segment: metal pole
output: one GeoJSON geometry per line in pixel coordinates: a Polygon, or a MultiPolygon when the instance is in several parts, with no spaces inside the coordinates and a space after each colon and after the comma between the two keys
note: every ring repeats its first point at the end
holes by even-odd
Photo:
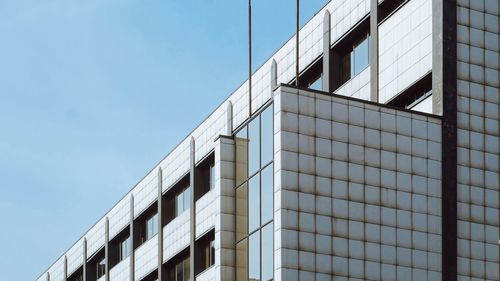
{"type": "Polygon", "coordinates": [[[297,0],[296,3],[296,84],[297,88],[299,85],[299,27],[300,23],[299,22],[299,7],[300,5],[299,0],[297,0]]]}
{"type": "Polygon", "coordinates": [[[251,0],[249,0],[248,3],[248,33],[249,39],[248,37],[249,47],[248,45],[249,57],[248,55],[249,60],[248,64],[249,66],[248,73],[249,77],[248,81],[249,85],[248,90],[249,88],[248,98],[249,96],[248,104],[249,102],[249,118],[251,115],[252,111],[251,107],[252,95],[251,96],[252,88],[252,13],[251,0]]]}

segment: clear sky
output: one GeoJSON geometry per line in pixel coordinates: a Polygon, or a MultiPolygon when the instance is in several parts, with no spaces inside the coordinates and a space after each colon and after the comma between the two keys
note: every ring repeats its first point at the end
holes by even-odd
{"type": "MultiPolygon", "coordinates": [[[[47,268],[215,108],[242,83],[247,75],[247,0],[84,0],[0,0],[0,275],[2,280],[33,280],[47,268]]],[[[254,16],[254,67],[259,66],[292,35],[294,30],[295,0],[253,0],[254,16]]],[[[324,5],[328,0],[302,0],[302,24],[324,5]]]]}

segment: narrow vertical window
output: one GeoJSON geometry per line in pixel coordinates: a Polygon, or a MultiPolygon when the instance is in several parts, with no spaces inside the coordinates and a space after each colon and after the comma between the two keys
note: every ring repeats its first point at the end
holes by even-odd
{"type": "Polygon", "coordinates": [[[249,233],[260,227],[260,176],[258,173],[249,180],[248,191],[248,229],[249,233]]]}
{"type": "Polygon", "coordinates": [[[251,280],[260,280],[260,265],[261,261],[260,256],[260,231],[257,231],[249,237],[249,242],[248,253],[249,251],[248,260],[248,279],[251,280]]]}
{"type": "Polygon", "coordinates": [[[268,222],[273,219],[273,195],[274,191],[273,186],[273,165],[271,164],[264,169],[261,173],[261,224],[264,224],[268,222]]]}
{"type": "Polygon", "coordinates": [[[249,174],[250,176],[257,172],[260,166],[260,118],[254,118],[248,126],[248,136],[249,134],[248,142],[249,140],[248,147],[249,169],[249,174]]]}
{"type": "Polygon", "coordinates": [[[262,261],[262,276],[261,280],[268,281],[273,279],[274,263],[274,246],[273,235],[274,231],[273,227],[273,223],[271,223],[262,228],[262,239],[261,237],[262,243],[262,253],[261,257],[262,261]]]}
{"type": "Polygon", "coordinates": [[[265,166],[273,160],[273,144],[274,140],[273,135],[274,137],[273,126],[273,110],[271,105],[261,113],[261,154],[261,167],[265,166]]]}

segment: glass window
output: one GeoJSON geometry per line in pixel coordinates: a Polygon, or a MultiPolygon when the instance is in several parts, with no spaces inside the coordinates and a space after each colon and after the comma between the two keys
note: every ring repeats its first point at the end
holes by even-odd
{"type": "Polygon", "coordinates": [[[146,240],[148,240],[152,238],[153,236],[157,234],[157,214],[155,214],[149,218],[146,223],[146,240]]]}
{"type": "Polygon", "coordinates": [[[184,202],[183,207],[184,207],[183,211],[184,211],[190,208],[191,192],[191,188],[189,185],[184,191],[184,202]]]}
{"type": "Polygon", "coordinates": [[[342,81],[343,83],[346,82],[350,79],[352,75],[351,70],[351,52],[348,53],[348,54],[342,57],[342,72],[341,70],[342,76],[342,81]]]}
{"type": "Polygon", "coordinates": [[[238,241],[245,237],[247,233],[247,184],[245,183],[236,190],[236,240],[238,241]]]}
{"type": "Polygon", "coordinates": [[[308,88],[311,89],[316,90],[320,90],[321,92],[322,88],[322,75],[317,78],[313,82],[309,84],[308,88]]]}
{"type": "Polygon", "coordinates": [[[262,228],[262,256],[261,254],[262,262],[262,281],[268,281],[273,279],[273,273],[274,269],[273,264],[274,257],[273,238],[273,234],[274,230],[273,227],[273,223],[271,223],[262,228]]]}
{"type": "Polygon", "coordinates": [[[268,222],[273,219],[273,192],[274,194],[273,185],[273,165],[271,164],[264,169],[261,173],[261,224],[264,224],[268,222]]]}
{"type": "Polygon", "coordinates": [[[249,241],[248,250],[249,253],[248,258],[248,279],[251,280],[260,280],[260,261],[261,263],[260,256],[260,231],[257,231],[249,237],[249,241]]]}
{"type": "Polygon", "coordinates": [[[97,277],[98,279],[103,276],[104,276],[105,272],[105,259],[104,257],[100,259],[97,264],[97,277]]]}
{"type": "Polygon", "coordinates": [[[261,155],[262,163],[261,168],[273,160],[273,140],[274,142],[273,135],[274,137],[273,130],[273,106],[271,105],[261,113],[261,146],[262,144],[261,155]]]}
{"type": "Polygon", "coordinates": [[[202,270],[200,271],[203,271],[215,264],[214,263],[215,259],[215,255],[214,240],[212,239],[213,240],[208,240],[203,243],[205,244],[202,244],[202,270]]]}
{"type": "Polygon", "coordinates": [[[176,265],[177,270],[175,271],[177,271],[176,278],[177,276],[176,280],[179,281],[184,281],[184,266],[183,262],[180,263],[176,265]]]}
{"type": "Polygon", "coordinates": [[[359,44],[354,47],[354,61],[353,66],[354,72],[352,76],[354,76],[358,74],[363,70],[369,65],[369,37],[365,37],[359,44]]]}
{"type": "Polygon", "coordinates": [[[244,239],[236,245],[236,280],[239,281],[248,281],[247,259],[247,241],[248,240],[244,239]]]}
{"type": "Polygon", "coordinates": [[[183,265],[183,270],[184,272],[183,271],[184,276],[183,281],[189,281],[190,271],[190,263],[189,258],[188,258],[184,260],[183,265]]]}
{"type": "Polygon", "coordinates": [[[260,186],[259,179],[260,175],[256,173],[256,175],[252,177],[249,181],[248,196],[248,220],[249,224],[248,229],[249,233],[260,227],[260,186]]]}
{"type": "Polygon", "coordinates": [[[209,188],[210,190],[214,189],[215,185],[215,168],[214,164],[210,164],[210,168],[209,166],[210,172],[210,184],[209,188]]]}
{"type": "Polygon", "coordinates": [[[255,118],[248,124],[248,137],[249,141],[248,146],[248,155],[249,175],[253,175],[259,169],[260,165],[260,118],[255,118]]]}
{"type": "Polygon", "coordinates": [[[126,258],[130,255],[130,237],[127,237],[127,238],[121,241],[120,244],[119,251],[120,249],[119,256],[120,262],[126,258]]]}
{"type": "Polygon", "coordinates": [[[176,217],[180,215],[183,212],[184,208],[184,201],[183,192],[180,192],[180,193],[176,195],[176,217]]]}

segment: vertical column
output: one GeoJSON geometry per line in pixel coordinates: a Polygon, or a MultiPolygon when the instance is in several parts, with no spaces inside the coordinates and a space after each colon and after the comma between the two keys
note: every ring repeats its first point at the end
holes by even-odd
{"type": "Polygon", "coordinates": [[[236,167],[235,158],[235,142],[232,137],[226,136],[219,136],[215,141],[215,204],[216,208],[215,223],[215,268],[217,280],[223,281],[236,280],[235,260],[236,256],[235,245],[235,223],[236,219],[235,214],[235,171],[236,167]]]}
{"type": "Polygon", "coordinates": [[[157,203],[158,225],[158,280],[160,281],[164,280],[163,273],[163,266],[162,268],[163,260],[163,223],[162,190],[162,170],[160,167],[158,170],[158,199],[157,203]]]}
{"type": "Polygon", "coordinates": [[[331,47],[331,17],[330,13],[327,9],[324,14],[323,23],[323,65],[322,88],[323,92],[329,92],[331,91],[330,87],[331,77],[330,71],[332,70],[331,65],[330,49],[331,47]]]}
{"type": "Polygon", "coordinates": [[[85,237],[83,240],[83,274],[83,281],[87,281],[87,265],[87,241],[85,237]]]}
{"type": "Polygon", "coordinates": [[[226,111],[227,117],[226,115],[227,121],[226,130],[226,134],[230,135],[232,134],[233,126],[233,105],[231,101],[228,101],[227,112],[226,111]]]}
{"type": "MultiPolygon", "coordinates": [[[[275,91],[274,90],[277,86],[277,64],[275,60],[273,58],[271,65],[271,92],[275,91]]],[[[232,132],[230,132],[226,135],[232,135],[232,132]]]]}
{"type": "Polygon", "coordinates": [[[65,256],[64,259],[64,281],[66,281],[68,276],[67,275],[67,256],[65,256]]]}
{"type": "Polygon", "coordinates": [[[370,100],[374,102],[378,102],[379,98],[379,70],[378,61],[379,57],[378,46],[378,0],[371,0],[370,3],[370,77],[370,100]]]}
{"type": "Polygon", "coordinates": [[[47,271],[46,276],[46,281],[50,281],[50,275],[47,271]]]}
{"type": "Polygon", "coordinates": [[[105,224],[105,280],[108,281],[109,281],[109,221],[108,217],[106,217],[105,224]]]}
{"type": "Polygon", "coordinates": [[[196,227],[195,220],[195,213],[196,215],[195,206],[195,193],[196,195],[195,188],[195,142],[193,137],[191,137],[190,148],[190,184],[191,188],[190,209],[190,258],[189,256],[190,262],[190,280],[195,280],[195,225],[196,227]]]}
{"type": "Polygon", "coordinates": [[[130,227],[129,225],[131,251],[130,256],[130,280],[133,281],[135,280],[135,245],[134,224],[134,197],[132,194],[130,197],[130,227]]]}

